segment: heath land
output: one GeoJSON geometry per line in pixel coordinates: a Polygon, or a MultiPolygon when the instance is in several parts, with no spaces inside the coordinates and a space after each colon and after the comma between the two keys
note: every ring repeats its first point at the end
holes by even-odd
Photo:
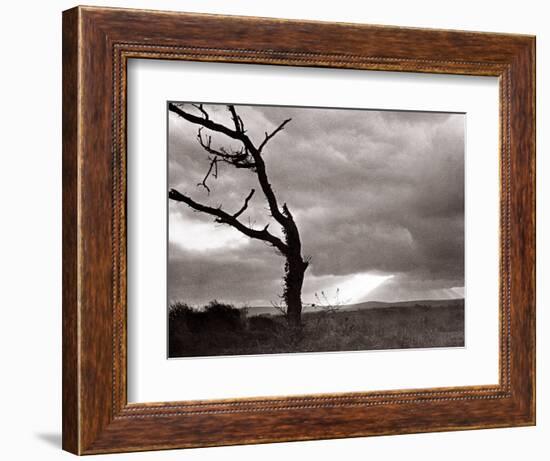
{"type": "Polygon", "coordinates": [[[185,357],[313,352],[353,351],[368,350],[443,347],[464,347],[464,299],[432,300],[391,303],[371,302],[334,308],[319,307],[304,310],[300,329],[289,327],[284,315],[271,308],[236,308],[232,305],[214,301],[203,307],[192,307],[182,303],[173,303],[169,309],[169,357],[185,357]]]}

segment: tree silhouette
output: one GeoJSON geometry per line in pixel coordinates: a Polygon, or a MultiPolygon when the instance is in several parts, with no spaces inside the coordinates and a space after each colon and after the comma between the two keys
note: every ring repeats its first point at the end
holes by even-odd
{"type": "Polygon", "coordinates": [[[255,189],[251,189],[239,210],[232,214],[223,210],[221,206],[215,208],[197,202],[188,196],[174,189],[169,190],[169,199],[184,203],[194,210],[213,216],[215,222],[231,226],[250,238],[263,241],[274,247],[285,259],[284,289],[282,297],[286,310],[287,321],[292,328],[300,328],[302,308],[301,294],[305,272],[310,263],[302,257],[300,233],[293,217],[286,203],[280,205],[269,181],[263,156],[263,151],[270,140],[285,128],[291,119],[286,119],[271,133],[265,132],[265,137],[259,145],[255,144],[246,133],[243,121],[237,112],[234,105],[227,105],[234,127],[229,127],[212,120],[209,113],[202,104],[191,104],[201,115],[196,115],[185,110],[185,104],[169,103],[169,111],[198,126],[197,141],[208,155],[209,167],[204,177],[198,186],[205,188],[210,194],[209,178],[218,178],[218,164],[228,164],[239,169],[247,169],[256,175],[261,190],[267,202],[271,217],[280,225],[285,240],[282,240],[268,231],[269,225],[257,230],[250,225],[246,225],[238,219],[247,209],[255,193],[255,189]],[[203,133],[203,129],[222,134],[231,139],[239,142],[240,148],[236,150],[229,148],[212,146],[212,135],[203,133]]]}

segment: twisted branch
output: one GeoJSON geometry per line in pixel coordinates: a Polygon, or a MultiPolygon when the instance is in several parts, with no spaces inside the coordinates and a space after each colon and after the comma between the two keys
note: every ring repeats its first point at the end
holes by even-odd
{"type": "MultiPolygon", "coordinates": [[[[221,209],[221,207],[215,208],[196,202],[187,196],[172,188],[169,192],[169,198],[172,200],[182,202],[186,204],[197,211],[205,213],[215,217],[215,222],[220,223],[227,224],[233,227],[249,237],[267,242],[277,248],[283,255],[287,254],[288,248],[286,244],[267,230],[267,226],[261,230],[254,229],[245,225],[237,219],[239,212],[234,215],[229,214],[221,209]]],[[[247,201],[251,199],[252,193],[247,197],[247,201]]]]}
{"type": "MultiPolygon", "coordinates": [[[[208,118],[199,117],[187,112],[174,103],[169,103],[169,110],[190,122],[213,131],[221,133],[232,139],[238,140],[243,144],[244,150],[242,155],[249,154],[253,160],[253,166],[249,166],[254,169],[257,175],[260,186],[268,203],[271,215],[278,222],[285,228],[289,226],[296,228],[292,224],[292,218],[282,212],[278,204],[273,188],[269,182],[264,161],[261,154],[261,150],[257,148],[246,133],[243,126],[242,120],[238,115],[234,106],[229,105],[228,108],[232,115],[235,129],[231,129],[208,118]]],[[[235,162],[236,158],[226,152],[217,151],[213,149],[210,140],[205,143],[207,151],[241,168],[250,168],[243,159],[235,162]]],[[[281,125],[269,135],[267,135],[261,145],[262,147],[289,123],[285,120],[281,125]]]]}
{"type": "Polygon", "coordinates": [[[262,152],[262,150],[269,140],[273,138],[278,132],[284,129],[285,125],[291,121],[292,119],[290,118],[285,120],[273,131],[273,132],[269,134],[265,131],[265,138],[258,148],[258,151],[262,152]]]}
{"type": "MultiPolygon", "coordinates": [[[[248,196],[247,196],[243,205],[234,215],[233,213],[233,218],[236,218],[242,214],[247,208],[250,200],[254,194],[255,193],[255,189],[251,189],[251,190],[248,196]]],[[[264,230],[267,230],[267,226],[266,226],[264,230]]]]}

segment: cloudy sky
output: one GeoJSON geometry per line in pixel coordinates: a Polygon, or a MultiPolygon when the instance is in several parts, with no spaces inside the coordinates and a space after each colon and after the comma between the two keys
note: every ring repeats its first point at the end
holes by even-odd
{"type": "MultiPolygon", "coordinates": [[[[260,106],[236,106],[249,136],[258,144],[287,117],[293,120],[265,146],[264,154],[268,175],[281,204],[287,203],[300,229],[304,256],[312,257],[302,293],[304,302],[315,302],[314,294],[323,290],[332,301],[338,288],[340,302],[351,303],[373,300],[385,301],[463,297],[464,291],[464,114],[260,106]]],[[[252,240],[230,227],[214,223],[212,217],[193,211],[182,203],[169,201],[169,237],[168,298],[196,305],[217,299],[241,305],[268,306],[282,293],[283,257],[263,242],[252,240]]],[[[217,179],[209,178],[210,194],[198,186],[208,169],[209,161],[196,139],[198,127],[169,112],[169,185],[201,203],[219,206],[233,215],[241,206],[252,187],[257,191],[241,221],[261,229],[270,221],[270,232],[278,233],[277,223],[269,220],[266,203],[253,172],[222,164],[217,179]]],[[[207,105],[210,118],[232,127],[229,113],[224,105],[207,105]]],[[[212,134],[213,146],[240,147],[222,135],[212,134]]],[[[186,111],[200,113],[187,104],[186,111]]]]}

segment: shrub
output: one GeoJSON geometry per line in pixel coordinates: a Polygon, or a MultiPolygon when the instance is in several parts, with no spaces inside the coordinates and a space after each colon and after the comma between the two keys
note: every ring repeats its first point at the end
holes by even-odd
{"type": "Polygon", "coordinates": [[[183,320],[194,311],[193,308],[184,303],[179,302],[175,302],[169,306],[169,321],[174,321],[183,320]]]}

